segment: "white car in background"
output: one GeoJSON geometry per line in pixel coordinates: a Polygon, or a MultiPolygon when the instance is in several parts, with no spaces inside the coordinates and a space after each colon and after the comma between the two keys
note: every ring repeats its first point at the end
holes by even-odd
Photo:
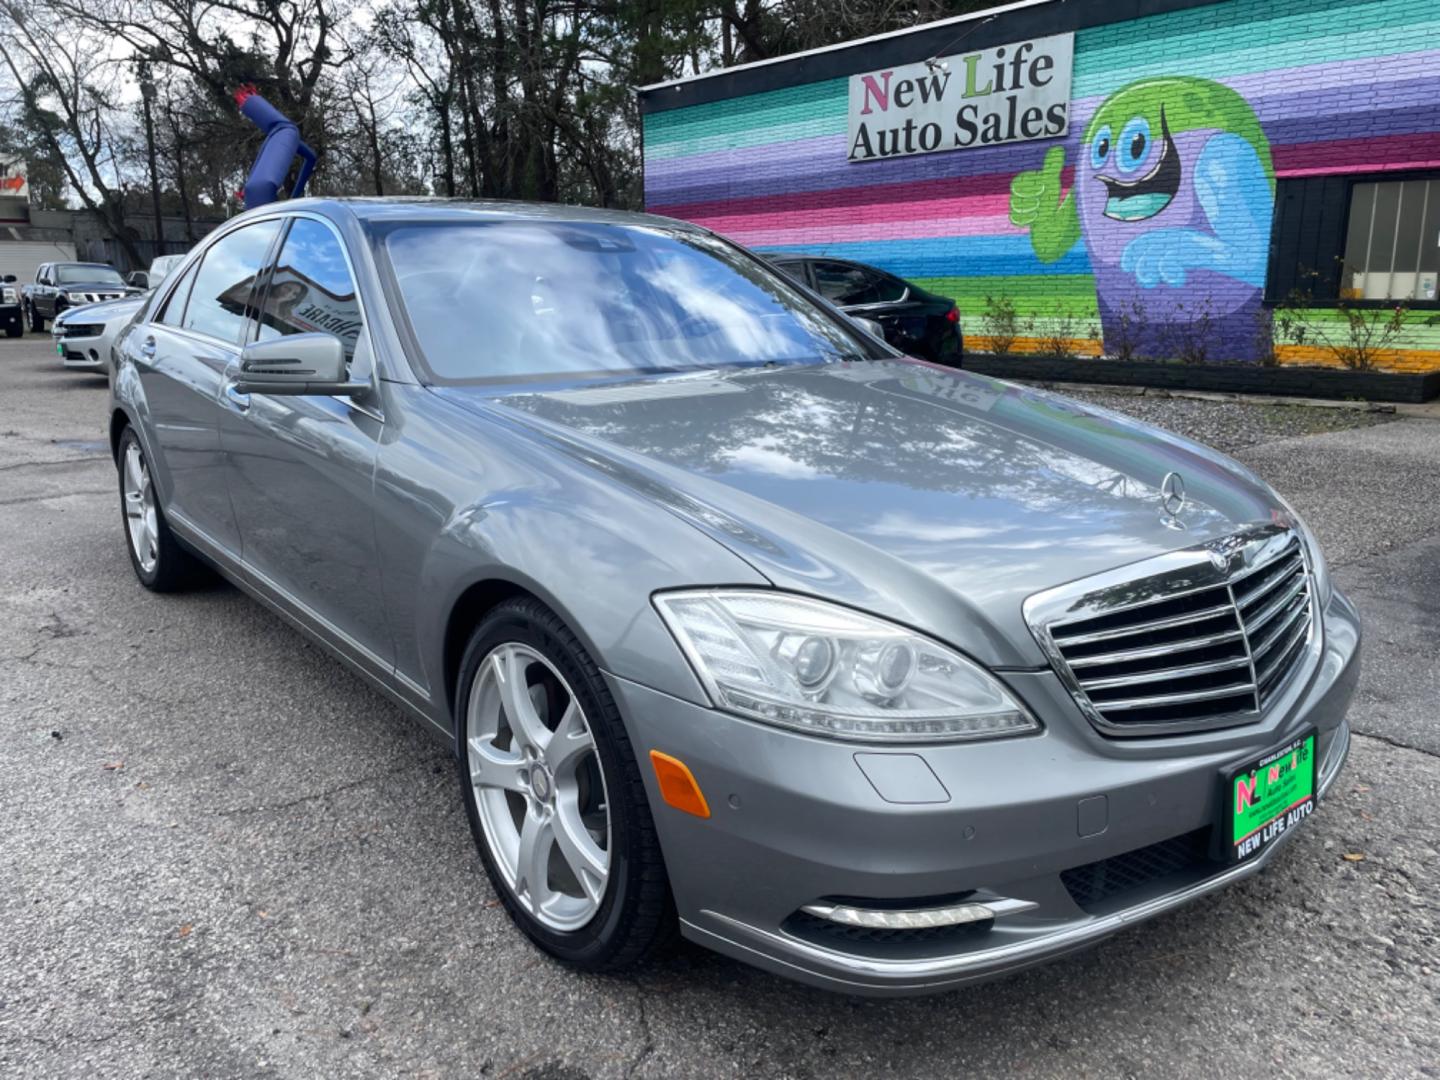
{"type": "Polygon", "coordinates": [[[147,273],[148,292],[66,309],[53,320],[51,332],[55,341],[57,353],[66,369],[96,372],[109,372],[111,347],[116,337],[148,300],[150,293],[186,258],[184,254],[160,256],[153,261],[147,273]]]}

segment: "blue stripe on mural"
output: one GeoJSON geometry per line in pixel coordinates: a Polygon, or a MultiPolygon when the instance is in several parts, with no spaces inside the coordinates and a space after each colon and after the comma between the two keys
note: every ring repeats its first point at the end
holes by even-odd
{"type": "Polygon", "coordinates": [[[1041,263],[1035,255],[1027,236],[971,236],[949,238],[870,241],[765,247],[756,250],[841,257],[877,266],[903,277],[972,277],[1002,275],[1088,274],[1092,270],[1082,242],[1058,261],[1048,264],[1041,263]]]}

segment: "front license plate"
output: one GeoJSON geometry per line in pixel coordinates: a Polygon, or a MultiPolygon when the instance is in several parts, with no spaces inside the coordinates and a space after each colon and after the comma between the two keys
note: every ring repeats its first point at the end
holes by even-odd
{"type": "Polygon", "coordinates": [[[1278,748],[1267,752],[1256,760],[1229,772],[1225,786],[1226,804],[1224,823],[1227,856],[1231,861],[1242,862],[1254,858],[1311,814],[1315,808],[1316,748],[1317,733],[1312,729],[1278,748]]]}

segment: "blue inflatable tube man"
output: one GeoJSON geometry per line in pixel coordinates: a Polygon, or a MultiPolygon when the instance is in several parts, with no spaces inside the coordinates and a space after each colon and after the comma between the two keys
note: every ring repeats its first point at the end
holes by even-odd
{"type": "Polygon", "coordinates": [[[241,112],[261,130],[265,137],[243,190],[244,208],[249,209],[276,201],[293,160],[298,153],[301,161],[294,187],[289,193],[292,198],[301,197],[316,162],[316,153],[301,140],[298,127],[261,96],[253,85],[246,84],[235,91],[234,98],[241,112]]]}

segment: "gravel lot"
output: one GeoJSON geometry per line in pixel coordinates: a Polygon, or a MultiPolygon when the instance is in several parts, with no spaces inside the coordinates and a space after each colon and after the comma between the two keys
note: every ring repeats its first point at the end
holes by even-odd
{"type": "Polygon", "coordinates": [[[1104,404],[1227,446],[1288,494],[1326,542],[1337,579],[1365,612],[1369,634],[1351,764],[1330,799],[1265,875],[1051,966],[941,997],[891,1002],[851,1000],[797,987],[687,946],[630,979],[576,976],[549,963],[513,930],[479,870],[445,754],[383,700],[253,602],[226,586],[176,599],[148,595],[134,582],[123,550],[111,467],[102,444],[104,382],[59,370],[45,340],[0,341],[0,874],[0,1075],[200,1077],[487,1076],[563,1080],[623,1076],[1119,1075],[1440,1076],[1440,735],[1434,637],[1440,630],[1440,423],[1362,413],[1104,396],[1104,404]]]}

